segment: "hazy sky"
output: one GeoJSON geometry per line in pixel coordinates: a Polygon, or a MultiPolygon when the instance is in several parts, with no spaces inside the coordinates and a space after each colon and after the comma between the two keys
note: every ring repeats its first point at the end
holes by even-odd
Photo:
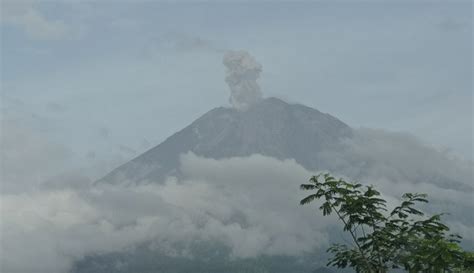
{"type": "Polygon", "coordinates": [[[300,193],[297,186],[317,170],[306,170],[292,160],[281,161],[259,155],[219,160],[202,158],[193,154],[182,155],[180,164],[185,180],[171,177],[162,183],[131,187],[112,186],[90,187],[91,182],[117,166],[159,143],[214,107],[230,105],[223,55],[229,50],[246,50],[263,66],[259,81],[263,97],[274,96],[310,106],[333,115],[355,128],[366,127],[408,132],[420,137],[369,129],[354,130],[355,137],[347,143],[347,151],[322,154],[326,161],[341,165],[340,172],[349,175],[368,162],[362,178],[365,183],[377,185],[392,206],[404,191],[429,193],[434,211],[451,212],[450,226],[462,235],[472,249],[474,239],[472,189],[472,163],[455,157],[444,149],[468,159],[473,159],[472,26],[472,1],[320,1],[291,3],[273,2],[231,2],[219,3],[88,0],[35,1],[1,0],[1,51],[0,202],[0,245],[2,272],[67,273],[73,263],[89,254],[114,252],[146,242],[155,242],[166,250],[167,244],[199,238],[214,239],[230,247],[235,257],[251,257],[266,254],[298,255],[311,249],[326,247],[333,221],[321,221],[310,208],[299,209],[300,193]],[[425,146],[426,141],[437,149],[425,146]]]}
{"type": "Polygon", "coordinates": [[[332,1],[322,1],[291,3],[257,3],[243,2],[211,3],[104,1],[2,1],[2,93],[2,118],[64,146],[76,161],[106,159],[119,155],[118,161],[126,160],[157,144],[213,107],[228,106],[229,91],[224,80],[225,74],[222,58],[228,49],[245,49],[263,65],[260,83],[264,96],[277,96],[292,102],[302,103],[333,115],[354,127],[360,126],[410,132],[441,148],[450,148],[467,158],[472,158],[472,8],[470,0],[466,2],[332,1]]]}

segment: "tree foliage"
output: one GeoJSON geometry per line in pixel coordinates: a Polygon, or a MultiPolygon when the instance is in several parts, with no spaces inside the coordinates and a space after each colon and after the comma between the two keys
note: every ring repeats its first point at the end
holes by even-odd
{"type": "Polygon", "coordinates": [[[388,210],[386,201],[373,186],[367,186],[357,183],[350,183],[327,174],[321,174],[310,178],[309,183],[300,185],[302,190],[312,191],[310,195],[301,200],[300,204],[305,205],[317,200],[323,201],[319,208],[325,216],[335,214],[342,223],[344,231],[349,233],[353,242],[352,246],[337,244],[332,245],[328,250],[334,256],[329,260],[328,265],[340,268],[352,267],[357,272],[384,273],[393,268],[400,268],[412,273],[473,272],[473,254],[463,251],[459,245],[461,237],[455,234],[450,234],[448,226],[443,223],[441,219],[442,214],[427,216],[416,206],[421,203],[428,203],[427,194],[413,193],[407,193],[402,196],[400,204],[392,210],[388,210]]]}

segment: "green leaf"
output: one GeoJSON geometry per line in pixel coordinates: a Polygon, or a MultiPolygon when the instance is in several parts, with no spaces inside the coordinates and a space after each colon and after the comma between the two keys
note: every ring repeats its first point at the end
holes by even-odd
{"type": "Polygon", "coordinates": [[[317,198],[315,194],[311,194],[300,201],[300,205],[304,205],[308,204],[313,201],[317,198]]]}

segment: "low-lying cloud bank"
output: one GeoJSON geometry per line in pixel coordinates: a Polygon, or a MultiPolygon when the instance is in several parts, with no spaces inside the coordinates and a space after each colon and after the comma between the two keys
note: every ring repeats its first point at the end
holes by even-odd
{"type": "Polygon", "coordinates": [[[189,244],[196,240],[216,241],[230,248],[232,257],[239,258],[253,257],[264,254],[273,255],[299,255],[328,245],[325,229],[331,221],[320,221],[312,209],[299,207],[298,202],[302,195],[298,190],[299,183],[306,180],[311,174],[293,161],[282,161],[257,155],[246,158],[235,158],[221,161],[201,158],[189,153],[182,158],[182,169],[187,178],[179,181],[174,178],[168,179],[165,184],[155,184],[133,187],[108,186],[78,190],[64,189],[44,190],[26,194],[2,194],[2,253],[1,258],[2,272],[67,272],[72,262],[89,254],[117,251],[142,243],[152,241],[157,248],[161,247],[172,255],[194,255],[184,248],[178,253],[170,247],[176,243],[189,244]]]}
{"type": "MultiPolygon", "coordinates": [[[[329,228],[336,223],[334,218],[321,217],[316,207],[300,207],[298,203],[305,193],[298,190],[298,186],[319,170],[306,170],[293,160],[279,160],[259,155],[219,160],[203,158],[190,153],[182,156],[181,161],[182,180],[170,177],[166,182],[133,187],[109,186],[92,187],[88,185],[78,188],[77,177],[64,176],[64,183],[47,183],[27,191],[8,191],[1,194],[1,244],[0,263],[2,272],[44,272],[53,273],[68,272],[72,264],[88,255],[124,251],[134,246],[151,242],[154,247],[171,256],[193,257],[192,244],[198,241],[213,241],[230,248],[230,258],[256,257],[260,255],[300,255],[316,250],[324,250],[329,244],[329,228]]],[[[457,159],[427,146],[410,136],[374,130],[358,130],[354,138],[347,141],[339,151],[329,151],[321,156],[330,163],[330,171],[379,187],[391,204],[404,192],[427,192],[433,202],[429,208],[435,211],[450,212],[451,227],[472,243],[474,239],[474,222],[472,218],[472,163],[457,159]]],[[[2,184],[16,176],[11,173],[2,177],[2,184]]],[[[11,164],[19,164],[10,156],[11,164]]]]}

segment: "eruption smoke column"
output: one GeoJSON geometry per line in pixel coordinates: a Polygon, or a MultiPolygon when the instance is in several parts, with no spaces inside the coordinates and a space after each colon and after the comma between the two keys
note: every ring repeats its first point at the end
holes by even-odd
{"type": "Polygon", "coordinates": [[[223,63],[227,68],[227,75],[225,79],[231,90],[230,102],[234,108],[241,110],[246,110],[251,105],[260,100],[262,96],[257,80],[262,72],[262,67],[247,51],[229,51],[224,56],[223,63]]]}

